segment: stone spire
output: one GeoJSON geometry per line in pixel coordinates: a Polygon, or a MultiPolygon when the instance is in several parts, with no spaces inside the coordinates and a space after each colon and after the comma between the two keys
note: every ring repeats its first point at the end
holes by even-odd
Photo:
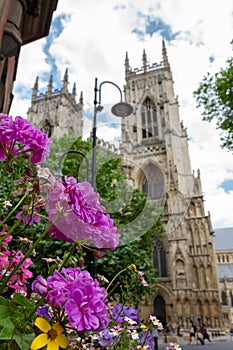
{"type": "Polygon", "coordinates": [[[129,63],[128,52],[126,52],[125,65],[125,76],[128,76],[130,68],[129,63]]]}
{"type": "Polygon", "coordinates": [[[35,101],[37,97],[38,91],[38,81],[39,79],[37,75],[33,89],[32,96],[32,101],[35,101]]]}
{"type": "Polygon", "coordinates": [[[53,76],[51,75],[49,80],[48,87],[47,96],[50,97],[51,97],[52,93],[53,83],[53,76]]]}
{"type": "Polygon", "coordinates": [[[165,42],[163,39],[162,44],[162,48],[163,64],[165,69],[170,70],[170,66],[168,60],[167,52],[165,44],[165,42]]]}
{"type": "Polygon", "coordinates": [[[76,85],[74,82],[73,87],[72,94],[72,98],[75,102],[76,98],[76,85]]]}
{"type": "Polygon", "coordinates": [[[142,57],[143,65],[143,70],[145,74],[147,71],[147,57],[145,52],[145,48],[143,51],[143,59],[142,57]]]}
{"type": "Polygon", "coordinates": [[[66,68],[63,80],[62,92],[63,92],[67,93],[68,91],[68,68],[66,68]]]}
{"type": "Polygon", "coordinates": [[[83,92],[81,91],[80,95],[79,104],[83,106],[83,92]]]}

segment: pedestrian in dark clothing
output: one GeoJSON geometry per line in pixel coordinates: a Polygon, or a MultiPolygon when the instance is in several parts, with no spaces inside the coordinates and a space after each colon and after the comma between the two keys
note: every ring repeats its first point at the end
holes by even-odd
{"type": "Polygon", "coordinates": [[[202,324],[201,331],[201,332],[203,336],[203,341],[207,340],[206,339],[210,342],[211,342],[209,333],[208,333],[207,329],[206,324],[202,324]]]}

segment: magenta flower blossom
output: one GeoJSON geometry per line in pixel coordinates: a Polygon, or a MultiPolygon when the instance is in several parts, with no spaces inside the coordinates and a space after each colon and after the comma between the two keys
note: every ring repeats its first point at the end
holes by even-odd
{"type": "Polygon", "coordinates": [[[106,304],[107,300],[107,293],[105,289],[99,285],[98,281],[93,279],[87,271],[82,271],[78,268],[63,268],[61,273],[56,270],[55,271],[53,276],[48,277],[47,281],[48,289],[48,293],[45,300],[51,305],[60,309],[64,307],[68,317],[69,323],[73,326],[77,327],[77,331],[92,330],[98,330],[106,328],[109,322],[108,309],[106,304]]]}
{"type": "Polygon", "coordinates": [[[18,116],[13,120],[11,116],[0,114],[0,161],[4,161],[9,153],[17,155],[18,152],[21,152],[18,147],[18,146],[13,143],[18,142],[23,146],[23,150],[31,156],[30,160],[31,164],[36,164],[44,162],[49,153],[49,146],[52,142],[45,133],[38,129],[34,128],[30,122],[22,117],[18,116]]]}
{"type": "Polygon", "coordinates": [[[50,222],[54,221],[59,212],[60,216],[56,221],[54,225],[50,230],[50,235],[56,238],[71,242],[82,241],[87,245],[100,249],[115,249],[119,243],[119,239],[120,235],[117,232],[117,228],[109,215],[104,213],[105,209],[99,202],[99,195],[95,193],[93,187],[87,182],[78,183],[74,178],[66,178],[64,184],[61,179],[56,179],[50,176],[50,184],[45,188],[47,192],[46,210],[48,214],[48,218],[50,222]]]}
{"type": "MultiPolygon", "coordinates": [[[[15,292],[22,292],[26,293],[27,289],[26,288],[26,280],[27,278],[31,278],[33,276],[32,272],[28,269],[32,264],[31,258],[27,258],[19,268],[17,272],[17,273],[12,276],[7,284],[7,285],[15,290],[15,292]]],[[[2,279],[2,277],[6,272],[6,275],[10,274],[11,272],[24,256],[24,255],[21,251],[17,251],[17,252],[13,250],[9,251],[10,250],[4,251],[3,249],[2,254],[0,258],[0,279],[2,279]]],[[[0,250],[1,252],[1,247],[0,246],[0,250]]]]}
{"type": "Polygon", "coordinates": [[[31,288],[34,293],[37,293],[41,295],[42,296],[46,296],[47,294],[47,282],[40,274],[32,283],[31,288]]]}

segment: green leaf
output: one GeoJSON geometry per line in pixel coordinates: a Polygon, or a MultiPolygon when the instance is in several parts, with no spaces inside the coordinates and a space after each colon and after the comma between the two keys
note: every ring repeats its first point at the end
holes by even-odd
{"type": "Polygon", "coordinates": [[[4,305],[0,305],[0,315],[1,319],[4,319],[8,317],[9,315],[9,310],[8,306],[4,305]]]}
{"type": "Polygon", "coordinates": [[[0,305],[9,305],[9,300],[1,296],[0,297],[0,305]]]}
{"type": "Polygon", "coordinates": [[[35,336],[35,334],[33,333],[29,334],[17,335],[14,335],[14,339],[21,350],[26,350],[30,349],[30,345],[35,336]]]}
{"type": "Polygon", "coordinates": [[[4,326],[0,333],[0,339],[4,340],[8,340],[12,339],[13,334],[15,329],[15,326],[9,317],[3,320],[1,318],[0,323],[0,325],[4,326]]]}
{"type": "Polygon", "coordinates": [[[36,305],[34,304],[33,304],[23,295],[19,293],[15,293],[12,299],[13,302],[19,305],[25,306],[27,308],[32,308],[36,305]]]}

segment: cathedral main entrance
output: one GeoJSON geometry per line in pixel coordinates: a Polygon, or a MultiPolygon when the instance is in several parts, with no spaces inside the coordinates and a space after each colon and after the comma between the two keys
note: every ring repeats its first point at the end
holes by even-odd
{"type": "Polygon", "coordinates": [[[154,302],[154,314],[160,321],[163,325],[164,329],[165,327],[167,322],[166,321],[166,305],[164,300],[162,296],[159,295],[155,297],[154,302]]]}

